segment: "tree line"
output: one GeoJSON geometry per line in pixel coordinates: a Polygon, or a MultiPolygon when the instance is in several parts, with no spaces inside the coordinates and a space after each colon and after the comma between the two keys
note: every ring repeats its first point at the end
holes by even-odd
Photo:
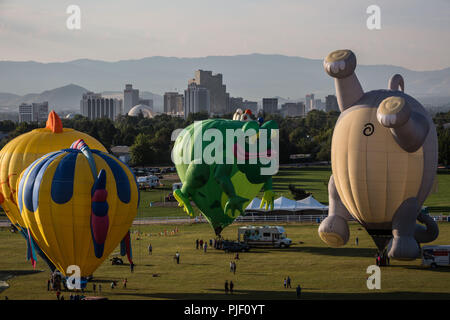
{"type": "MultiPolygon", "coordinates": [[[[106,118],[91,120],[78,114],[72,119],[62,119],[63,127],[73,129],[84,132],[96,138],[109,150],[113,146],[120,145],[131,146],[131,166],[171,165],[171,151],[174,143],[171,139],[172,133],[175,129],[184,128],[195,121],[207,119],[208,113],[190,114],[186,120],[178,117],[174,117],[164,114],[158,115],[153,118],[146,118],[141,115],[136,117],[120,116],[114,122],[106,118]]],[[[305,117],[285,118],[277,114],[263,115],[265,121],[274,120],[279,124],[279,135],[280,163],[284,164],[301,161],[330,161],[331,141],[334,127],[340,112],[333,111],[327,112],[315,110],[309,112],[305,117]],[[301,160],[290,159],[290,156],[296,154],[309,155],[301,160]]],[[[450,165],[450,126],[446,126],[450,121],[450,112],[445,113],[438,113],[433,117],[437,129],[439,148],[439,164],[450,165]]],[[[39,127],[45,127],[45,123],[17,123],[8,120],[0,121],[0,130],[4,135],[0,142],[0,147],[4,146],[7,142],[19,135],[39,127]]],[[[228,114],[220,117],[231,119],[233,114],[228,114]]]]}

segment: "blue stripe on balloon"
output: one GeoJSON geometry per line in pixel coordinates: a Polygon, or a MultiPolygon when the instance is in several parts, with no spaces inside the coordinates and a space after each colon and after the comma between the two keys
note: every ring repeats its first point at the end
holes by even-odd
{"type": "Polygon", "coordinates": [[[104,153],[97,150],[92,150],[92,152],[96,154],[102,158],[106,162],[110,168],[114,176],[117,190],[118,196],[121,201],[125,203],[129,203],[131,199],[131,193],[129,180],[127,175],[123,169],[117,161],[117,160],[104,153]]]}
{"type": "MultiPolygon", "coordinates": [[[[33,195],[35,187],[36,177],[40,174],[41,168],[45,167],[44,168],[44,172],[48,164],[52,162],[52,161],[63,152],[55,152],[45,156],[41,158],[42,160],[35,165],[26,177],[24,174],[23,179],[27,179],[26,183],[23,187],[23,199],[25,207],[30,211],[35,212],[38,206],[37,201],[39,199],[33,199],[33,195]]],[[[42,172],[41,176],[44,174],[42,172]]]]}
{"type": "Polygon", "coordinates": [[[52,182],[51,191],[51,195],[52,199],[55,203],[62,204],[66,203],[71,199],[73,195],[73,191],[75,170],[76,160],[79,153],[70,153],[61,159],[55,171],[52,182]]]}
{"type": "Polygon", "coordinates": [[[135,175],[132,169],[124,162],[119,158],[117,159],[120,161],[128,168],[132,175],[134,179],[136,188],[138,195],[137,208],[139,208],[140,200],[140,194],[139,187],[136,176],[135,175]]]}
{"type": "Polygon", "coordinates": [[[32,164],[28,166],[23,175],[19,183],[18,198],[19,198],[18,201],[19,209],[20,213],[22,213],[23,203],[23,193],[24,183],[29,172],[34,165],[38,162],[47,157],[49,157],[59,152],[60,151],[56,151],[45,155],[35,160],[32,164]]]}

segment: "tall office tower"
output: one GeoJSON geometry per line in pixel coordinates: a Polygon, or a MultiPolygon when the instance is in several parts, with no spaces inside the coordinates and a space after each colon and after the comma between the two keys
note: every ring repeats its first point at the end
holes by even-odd
{"type": "Polygon", "coordinates": [[[263,98],[262,102],[263,108],[263,112],[268,113],[276,113],[278,110],[278,98],[263,98]]]}
{"type": "Polygon", "coordinates": [[[138,104],[147,106],[151,108],[153,111],[153,100],[151,99],[143,99],[139,98],[139,102],[138,104]]]}
{"type": "Polygon", "coordinates": [[[177,92],[166,92],[164,95],[164,113],[168,114],[177,115],[182,115],[184,112],[184,95],[180,94],[177,92]]]}
{"type": "Polygon", "coordinates": [[[185,91],[184,100],[184,117],[186,120],[190,113],[204,112],[211,113],[210,94],[209,90],[202,86],[200,86],[195,83],[190,83],[185,91]]]}
{"type": "Polygon", "coordinates": [[[99,118],[108,118],[114,121],[121,112],[122,108],[122,100],[113,98],[105,98],[99,93],[88,92],[83,94],[82,98],[80,102],[80,110],[82,115],[92,120],[99,118]]]}
{"type": "Polygon", "coordinates": [[[123,103],[123,109],[121,113],[123,114],[127,114],[132,107],[139,104],[139,91],[138,89],[134,89],[132,88],[132,84],[126,84],[126,85],[123,96],[124,96],[123,103]]]}
{"type": "Polygon", "coordinates": [[[305,104],[306,112],[308,112],[314,109],[315,109],[315,103],[314,94],[307,94],[305,98],[305,104]]]}
{"type": "Polygon", "coordinates": [[[188,81],[188,85],[194,83],[200,86],[204,87],[209,90],[210,96],[210,104],[211,108],[210,113],[219,115],[231,112],[229,105],[229,95],[226,91],[226,87],[223,82],[222,74],[217,74],[213,75],[211,71],[197,70],[195,73],[195,78],[188,81]]]}
{"type": "Polygon", "coordinates": [[[35,121],[39,122],[46,121],[48,116],[48,103],[46,100],[45,102],[39,103],[30,103],[32,104],[22,103],[19,107],[19,122],[35,122],[35,121]]]}
{"type": "Polygon", "coordinates": [[[322,101],[321,99],[315,99],[314,102],[314,109],[319,110],[323,110],[325,109],[325,105],[322,101]]]}
{"type": "Polygon", "coordinates": [[[284,118],[285,117],[295,117],[304,116],[305,114],[305,104],[302,102],[298,102],[296,103],[286,103],[282,105],[281,112],[284,118]]]}
{"type": "Polygon", "coordinates": [[[239,108],[243,109],[243,98],[241,97],[230,97],[229,102],[229,107],[232,112],[239,108]]]}
{"type": "Polygon", "coordinates": [[[325,97],[325,108],[326,112],[333,111],[339,111],[339,108],[336,96],[334,95],[329,95],[325,97]]]}

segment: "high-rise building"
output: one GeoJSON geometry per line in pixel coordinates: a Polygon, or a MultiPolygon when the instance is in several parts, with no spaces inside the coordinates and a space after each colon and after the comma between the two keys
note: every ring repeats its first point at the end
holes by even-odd
{"type": "Polygon", "coordinates": [[[189,80],[188,85],[194,83],[205,88],[209,90],[210,98],[210,113],[219,115],[229,113],[233,111],[229,107],[229,95],[226,91],[226,85],[223,84],[222,74],[217,74],[213,75],[211,71],[197,70],[195,73],[195,78],[189,80]]]}
{"type": "Polygon", "coordinates": [[[305,104],[302,102],[294,103],[290,102],[282,105],[281,112],[284,118],[285,117],[294,117],[305,116],[305,104]]]}
{"type": "Polygon", "coordinates": [[[339,108],[336,96],[334,95],[329,95],[325,97],[325,104],[326,112],[333,111],[339,111],[339,108]]]}
{"type": "Polygon", "coordinates": [[[278,112],[278,98],[263,98],[262,102],[263,110],[264,113],[274,113],[278,112]]]}
{"type": "Polygon", "coordinates": [[[47,120],[48,114],[48,103],[46,100],[45,102],[39,103],[30,103],[32,104],[22,103],[19,107],[19,122],[32,122],[39,121],[37,122],[45,121],[47,120]]]}
{"type": "Polygon", "coordinates": [[[126,84],[123,96],[124,96],[123,103],[123,107],[122,114],[126,114],[130,111],[132,107],[139,104],[139,90],[137,89],[133,89],[132,84],[126,84]]]}
{"type": "Polygon", "coordinates": [[[146,99],[140,98],[138,89],[133,89],[132,84],[126,84],[123,95],[123,110],[120,111],[121,114],[128,114],[128,113],[134,106],[139,105],[144,105],[150,107],[153,111],[153,100],[151,99],[146,99]]]}
{"type": "Polygon", "coordinates": [[[185,91],[184,100],[184,117],[186,120],[190,113],[204,112],[211,113],[210,95],[210,91],[206,88],[195,83],[190,83],[185,91]]]}
{"type": "Polygon", "coordinates": [[[324,110],[325,108],[325,106],[324,101],[323,103],[321,99],[315,99],[314,102],[314,109],[319,110],[324,110]]]}
{"type": "Polygon", "coordinates": [[[258,106],[257,102],[253,101],[243,100],[243,98],[241,97],[230,97],[229,104],[229,105],[231,112],[235,112],[235,110],[239,108],[243,110],[250,109],[255,115],[257,112],[258,106]]]}
{"type": "Polygon", "coordinates": [[[83,94],[82,98],[80,102],[80,110],[82,115],[92,120],[99,118],[108,118],[114,121],[119,114],[121,114],[122,106],[122,100],[114,98],[105,98],[99,93],[88,92],[83,94]]]}
{"type": "Polygon", "coordinates": [[[307,94],[305,98],[305,111],[308,112],[314,109],[315,109],[315,103],[314,94],[307,94]]]}
{"type": "Polygon", "coordinates": [[[143,99],[139,98],[139,102],[138,104],[144,105],[150,107],[153,111],[153,100],[151,99],[143,99]]]}
{"type": "Polygon", "coordinates": [[[180,115],[184,113],[184,95],[180,94],[177,92],[166,92],[164,95],[164,113],[175,115],[180,115]]]}

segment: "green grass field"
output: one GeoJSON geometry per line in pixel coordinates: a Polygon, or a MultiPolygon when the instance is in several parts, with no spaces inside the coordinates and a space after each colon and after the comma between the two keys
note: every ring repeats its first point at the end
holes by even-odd
{"type": "MultiPolygon", "coordinates": [[[[205,253],[195,249],[195,238],[209,239],[214,237],[214,233],[208,224],[178,225],[179,231],[175,236],[159,236],[160,231],[175,229],[174,225],[157,225],[133,227],[133,231],[140,231],[142,240],[136,240],[137,233],[133,233],[133,251],[136,268],[134,273],[130,273],[129,265],[112,266],[108,258],[94,274],[95,281],[103,287],[102,294],[92,292],[92,284],[88,285],[86,295],[100,295],[115,299],[295,299],[295,289],[283,289],[283,278],[290,275],[293,287],[300,283],[303,289],[303,299],[388,299],[392,298],[425,299],[450,299],[450,268],[443,267],[433,270],[421,266],[421,260],[406,262],[392,261],[390,266],[382,269],[382,279],[381,290],[367,290],[366,283],[368,266],[374,264],[375,247],[365,230],[355,223],[351,225],[351,239],[345,247],[336,249],[327,247],[317,236],[318,224],[289,224],[284,226],[294,245],[288,249],[259,248],[243,254],[237,264],[236,276],[229,272],[229,262],[234,256],[212,249],[205,253]],[[231,297],[223,293],[224,280],[234,280],[236,293],[231,297]],[[172,258],[178,249],[181,254],[181,265],[176,265],[172,258]],[[119,280],[119,287],[111,291],[110,280],[119,280]],[[150,242],[153,246],[153,255],[149,256],[146,250],[150,242]],[[128,277],[128,287],[123,290],[121,280],[128,277]],[[359,246],[355,245],[355,235],[359,237],[359,246]]],[[[6,229],[0,229],[0,281],[5,280],[11,287],[0,293],[1,298],[6,295],[10,299],[55,299],[55,293],[45,290],[49,272],[47,266],[39,260],[36,272],[26,260],[26,244],[22,237],[6,229]]],[[[292,197],[288,188],[289,184],[304,188],[322,203],[328,203],[327,184],[331,172],[329,167],[311,167],[302,169],[282,168],[272,182],[277,196],[292,197]]],[[[172,183],[176,182],[176,175],[163,180],[164,187],[141,193],[141,203],[138,216],[184,216],[182,209],[175,207],[149,207],[149,201],[157,202],[170,192],[172,183]]],[[[448,170],[438,173],[439,186],[437,193],[431,194],[425,205],[449,208],[450,175],[448,170]]],[[[440,223],[440,235],[435,244],[450,244],[450,223],[440,223]]],[[[222,234],[226,239],[236,239],[238,224],[233,224],[225,229],[222,234]]]]}
{"type": "MultiPolygon", "coordinates": [[[[288,188],[291,183],[298,188],[302,188],[311,193],[319,201],[328,205],[328,183],[331,173],[331,168],[326,166],[320,167],[313,167],[295,168],[294,167],[281,167],[277,175],[273,177],[273,188],[277,197],[282,196],[293,199],[293,197],[288,188]]],[[[186,216],[181,208],[175,207],[150,207],[150,202],[162,202],[167,195],[171,192],[172,184],[179,181],[175,175],[168,175],[169,179],[162,179],[164,186],[156,188],[150,191],[142,191],[138,217],[157,217],[186,216]]],[[[424,205],[428,206],[431,208],[436,207],[438,210],[431,213],[436,214],[447,214],[450,209],[450,170],[439,170],[437,175],[438,179],[438,191],[430,194],[424,205]],[[439,208],[444,208],[447,212],[439,210],[439,208]]],[[[262,198],[262,192],[257,196],[262,198]]],[[[200,212],[195,209],[198,215],[200,212]]]]}
{"type": "MultiPolygon", "coordinates": [[[[249,252],[240,254],[235,275],[229,271],[229,263],[233,258],[233,254],[209,248],[206,253],[195,249],[196,238],[206,240],[212,238],[214,234],[208,224],[178,225],[179,232],[172,236],[159,236],[163,230],[173,230],[175,226],[157,225],[133,228],[141,233],[141,240],[136,240],[137,233],[133,233],[133,249],[135,270],[132,274],[128,265],[114,266],[107,261],[94,273],[95,283],[103,285],[101,294],[92,292],[92,283],[88,284],[86,295],[99,295],[115,299],[296,299],[295,286],[301,283],[304,299],[450,299],[450,267],[440,267],[434,270],[421,266],[421,261],[391,261],[391,266],[381,268],[381,290],[368,290],[366,284],[368,266],[374,264],[376,249],[366,232],[356,224],[351,225],[351,237],[348,244],[341,248],[328,248],[317,236],[317,224],[290,224],[285,226],[288,237],[293,240],[294,245],[286,249],[264,248],[253,249],[249,252]],[[223,287],[225,280],[233,280],[236,292],[233,296],[224,294],[223,287]],[[283,288],[283,278],[291,276],[293,289],[283,288]],[[172,258],[177,250],[181,253],[181,262],[178,266],[172,258]],[[118,281],[118,288],[111,290],[110,283],[113,279],[118,281]],[[150,242],[153,247],[153,254],[148,256],[147,247],[150,242]],[[126,277],[128,281],[127,289],[122,289],[122,280],[126,277]],[[359,246],[354,245],[356,234],[359,238],[359,246]]],[[[46,285],[49,273],[42,261],[38,262],[38,271],[33,272],[32,268],[25,260],[25,243],[21,236],[4,229],[0,231],[0,251],[2,255],[0,278],[12,273],[17,275],[6,282],[11,286],[0,294],[11,299],[55,299],[55,292],[47,292],[46,285]]],[[[440,223],[441,234],[435,244],[450,244],[450,223],[440,223]]],[[[224,238],[236,239],[238,225],[234,224],[223,231],[224,238]]],[[[62,292],[67,300],[69,294],[62,292]]]]}

